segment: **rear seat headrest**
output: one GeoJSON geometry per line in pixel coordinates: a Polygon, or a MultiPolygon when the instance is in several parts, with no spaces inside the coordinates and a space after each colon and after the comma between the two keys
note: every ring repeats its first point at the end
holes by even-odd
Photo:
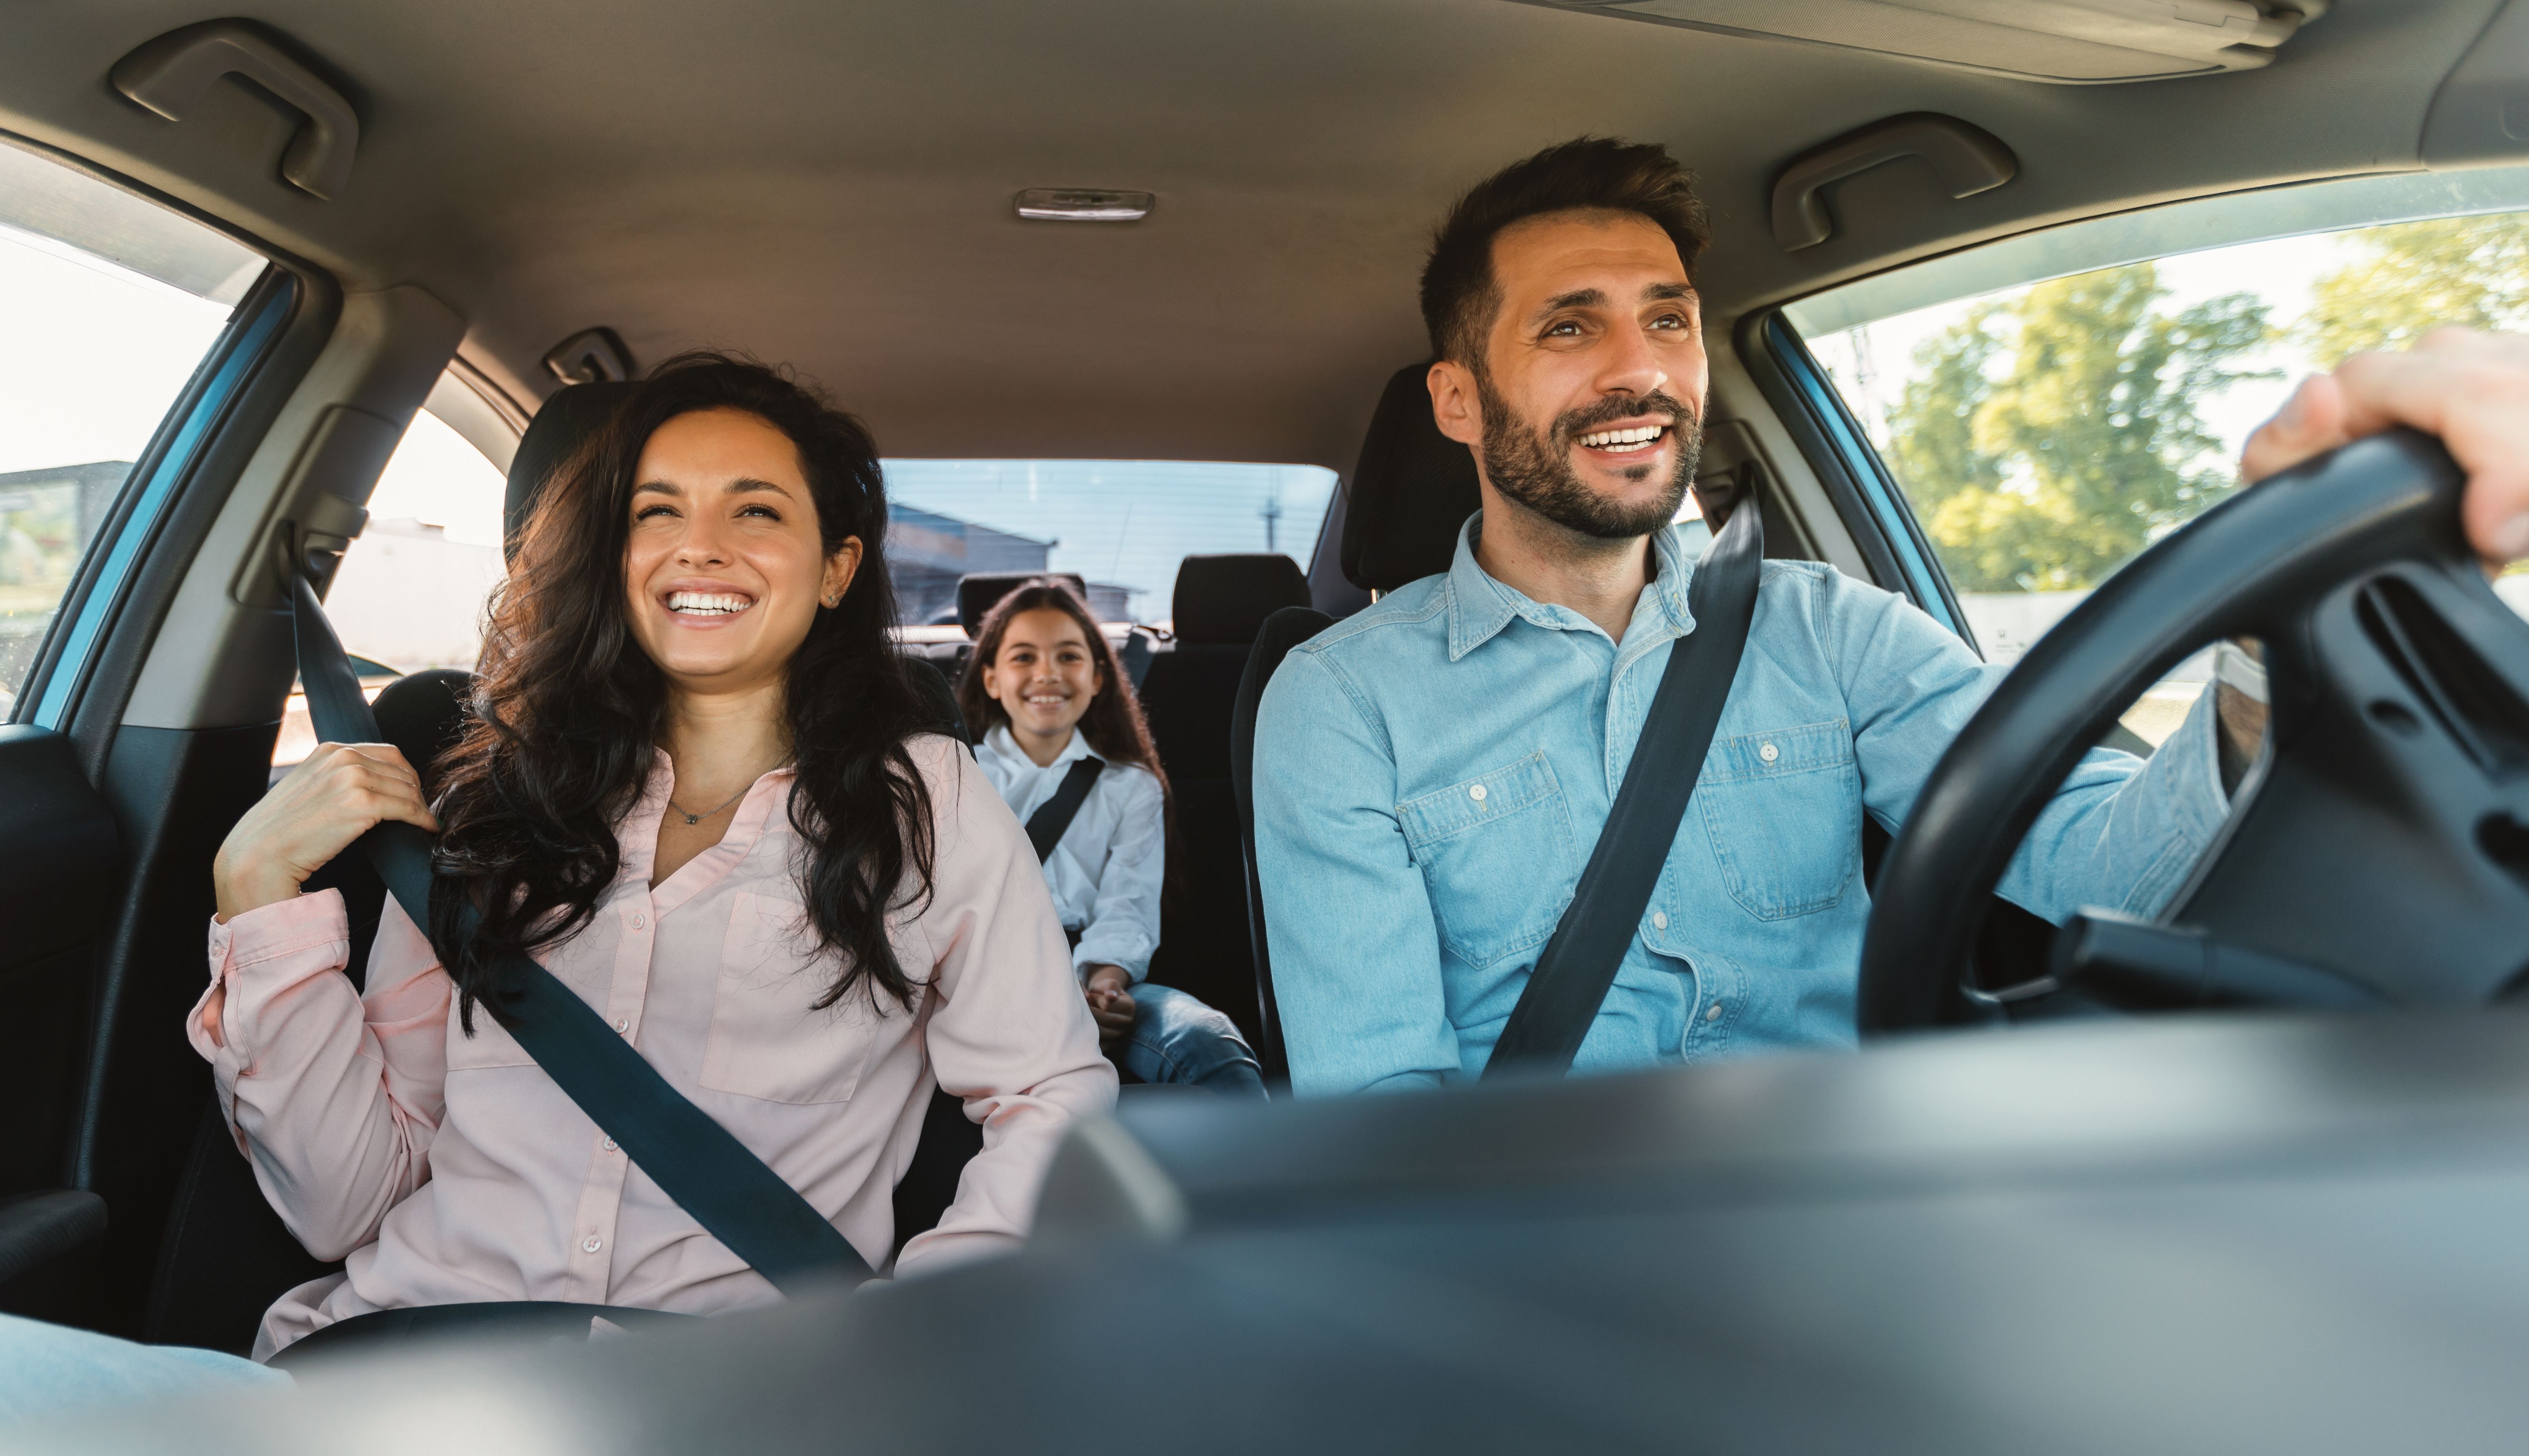
{"type": "Polygon", "coordinates": [[[969,638],[977,636],[984,618],[1005,597],[1026,582],[1049,577],[1065,581],[1086,600],[1087,594],[1084,578],[1076,573],[1041,571],[971,573],[961,576],[958,585],[958,613],[961,626],[969,638]]]}
{"type": "Polygon", "coordinates": [[[1426,379],[1430,365],[1426,361],[1397,371],[1383,389],[1347,492],[1340,561],[1345,576],[1359,587],[1385,592],[1450,568],[1460,526],[1480,507],[1477,468],[1469,448],[1442,435],[1435,424],[1426,379]]]}
{"type": "Polygon", "coordinates": [[[1180,565],[1173,591],[1173,627],[1181,644],[1252,644],[1266,618],[1282,608],[1311,606],[1311,592],[1305,575],[1292,558],[1278,554],[1188,555],[1180,565]]]}
{"type": "Polygon", "coordinates": [[[505,541],[507,554],[514,556],[519,535],[552,472],[610,418],[613,412],[637,386],[627,381],[606,381],[566,386],[545,400],[520,440],[508,475],[505,508],[505,541]]]}

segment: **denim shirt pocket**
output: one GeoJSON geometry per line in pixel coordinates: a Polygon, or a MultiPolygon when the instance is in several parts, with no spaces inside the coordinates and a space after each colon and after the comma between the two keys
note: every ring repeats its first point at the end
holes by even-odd
{"type": "Polygon", "coordinates": [[[1441,938],[1450,952],[1472,966],[1480,967],[1540,944],[1549,938],[1579,879],[1569,808],[1553,771],[1541,752],[1401,803],[1395,809],[1412,854],[1424,875],[1441,938]]]}
{"type": "Polygon", "coordinates": [[[1841,900],[1858,865],[1861,802],[1849,722],[1841,720],[1743,734],[1713,744],[1694,795],[1726,890],[1742,908],[1759,920],[1781,920],[1824,910],[1841,900]]]}

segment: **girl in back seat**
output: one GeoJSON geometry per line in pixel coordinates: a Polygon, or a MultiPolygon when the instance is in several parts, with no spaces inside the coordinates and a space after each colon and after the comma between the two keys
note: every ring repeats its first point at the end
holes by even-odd
{"type": "Polygon", "coordinates": [[[1189,1084],[1235,1095],[1264,1096],[1258,1059],[1228,1017],[1186,993],[1144,980],[1158,940],[1169,789],[1131,683],[1082,598],[1060,578],[1040,578],[1009,592],[985,618],[958,693],[969,731],[981,730],[975,754],[984,772],[1027,826],[1073,951],[1073,962],[1108,1056],[1144,1082],[1189,1084]]]}

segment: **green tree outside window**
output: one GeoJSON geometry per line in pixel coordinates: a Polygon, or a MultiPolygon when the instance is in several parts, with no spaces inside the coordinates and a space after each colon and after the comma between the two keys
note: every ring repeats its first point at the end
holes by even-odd
{"type": "Polygon", "coordinates": [[[1984,305],[1916,350],[1914,376],[1890,415],[1890,465],[1910,494],[1956,585],[1969,591],[2047,591],[2087,587],[2230,489],[2231,470],[2194,403],[2244,379],[2274,376],[2234,365],[2272,337],[2265,304],[2246,294],[2227,295],[2173,313],[2158,306],[2167,296],[2149,262],[2044,283],[2012,300],[1984,305]]]}

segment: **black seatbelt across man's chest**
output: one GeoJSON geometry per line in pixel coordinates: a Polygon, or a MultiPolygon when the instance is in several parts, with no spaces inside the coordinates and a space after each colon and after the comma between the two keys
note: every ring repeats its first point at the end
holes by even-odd
{"type": "Polygon", "coordinates": [[[1741,502],[1693,573],[1688,590],[1694,629],[1674,644],[1614,803],[1571,900],[1533,971],[1483,1073],[1568,1070],[1617,975],[1673,844],[1721,717],[1750,628],[1762,565],[1762,525],[1755,502],[1741,502]]]}

